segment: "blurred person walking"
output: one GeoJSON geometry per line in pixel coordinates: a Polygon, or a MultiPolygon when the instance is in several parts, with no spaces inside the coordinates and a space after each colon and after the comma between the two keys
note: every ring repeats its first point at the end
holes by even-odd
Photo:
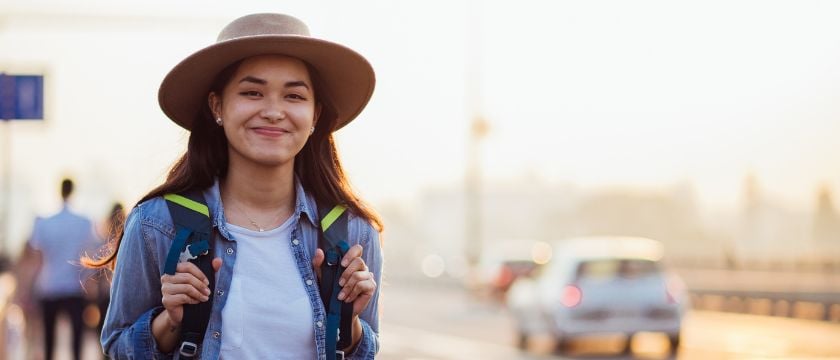
{"type": "MultiPolygon", "coordinates": [[[[38,301],[35,297],[35,283],[41,264],[41,257],[39,251],[32,249],[28,239],[17,261],[14,266],[14,275],[16,279],[15,296],[14,301],[21,309],[26,320],[23,335],[24,343],[19,345],[24,347],[24,353],[28,354],[43,353],[42,342],[36,340],[42,340],[43,324],[40,308],[38,301]]],[[[32,358],[37,356],[31,355],[26,358],[32,358]]]]}
{"type": "Polygon", "coordinates": [[[66,314],[70,319],[72,327],[72,349],[74,359],[80,359],[82,334],[84,325],[82,316],[86,304],[86,300],[83,287],[84,271],[78,262],[79,258],[96,244],[95,230],[92,221],[70,210],[69,199],[75,186],[71,179],[64,179],[61,183],[61,195],[63,203],[61,211],[50,217],[36,219],[31,236],[27,246],[31,249],[30,253],[36,258],[35,263],[39,264],[35,282],[34,294],[38,301],[42,317],[44,336],[44,355],[46,360],[53,359],[55,341],[56,321],[59,314],[66,314]]]}
{"type": "Polygon", "coordinates": [[[378,327],[378,300],[382,263],[379,236],[382,226],[379,217],[351,189],[339,159],[332,133],[350,122],[364,109],[373,91],[375,81],[372,67],[360,54],[339,44],[311,37],[306,25],[294,17],[278,14],[253,14],[236,19],[222,30],[216,43],[192,54],[170,71],[159,89],[159,102],[166,116],[190,132],[187,151],[174,165],[164,183],[144,196],[128,215],[121,239],[111,255],[92,265],[114,265],[111,299],[101,340],[105,352],[113,358],[216,358],[329,359],[373,359],[379,348],[378,327]],[[318,241],[337,217],[346,233],[342,258],[330,246],[328,263],[318,241]],[[339,348],[326,329],[334,325],[333,305],[342,306],[341,320],[350,320],[338,343],[348,343],[339,348]],[[334,276],[333,297],[320,298],[332,273],[324,270],[324,282],[320,284],[323,265],[337,267],[346,267],[341,277],[334,276]],[[172,218],[185,212],[206,224],[211,234],[195,231],[172,218]],[[204,308],[210,313],[204,328],[190,332],[197,323],[190,310],[204,308]],[[184,237],[202,239],[184,247],[184,237]],[[190,250],[191,244],[206,250],[190,250]]]}

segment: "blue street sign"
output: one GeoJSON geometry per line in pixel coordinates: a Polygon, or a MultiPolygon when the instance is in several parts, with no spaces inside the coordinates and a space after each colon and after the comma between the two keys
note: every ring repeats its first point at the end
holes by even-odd
{"type": "Polygon", "coordinates": [[[0,120],[27,119],[43,119],[43,76],[39,75],[9,75],[0,73],[0,120]]]}

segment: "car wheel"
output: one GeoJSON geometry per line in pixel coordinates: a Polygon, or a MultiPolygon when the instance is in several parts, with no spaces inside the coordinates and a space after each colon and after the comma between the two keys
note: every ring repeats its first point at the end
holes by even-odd
{"type": "Polygon", "coordinates": [[[671,348],[671,353],[676,354],[678,350],[680,343],[680,334],[677,334],[669,336],[669,340],[671,348]]]}
{"type": "Polygon", "coordinates": [[[517,347],[521,350],[527,350],[528,346],[528,334],[523,330],[519,330],[517,336],[517,347]]]}
{"type": "Polygon", "coordinates": [[[632,341],[634,334],[631,333],[626,335],[626,340],[622,349],[621,354],[627,356],[632,354],[632,341]]]}
{"type": "Polygon", "coordinates": [[[562,355],[568,352],[570,343],[569,339],[565,338],[557,338],[555,343],[555,347],[554,349],[556,354],[562,355]]]}

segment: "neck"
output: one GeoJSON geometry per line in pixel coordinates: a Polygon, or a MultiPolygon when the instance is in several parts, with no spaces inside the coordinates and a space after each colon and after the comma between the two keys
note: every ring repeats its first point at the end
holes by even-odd
{"type": "Polygon", "coordinates": [[[221,182],[221,195],[223,203],[231,205],[225,207],[225,214],[228,221],[239,226],[250,228],[252,220],[258,223],[260,227],[271,228],[281,224],[293,213],[295,201],[294,166],[293,161],[277,166],[263,166],[249,162],[231,161],[228,168],[227,175],[221,182]]]}

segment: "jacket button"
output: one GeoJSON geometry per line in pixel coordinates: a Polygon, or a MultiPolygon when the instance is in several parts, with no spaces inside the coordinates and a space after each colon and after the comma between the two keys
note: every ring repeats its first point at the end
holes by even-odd
{"type": "Polygon", "coordinates": [[[224,291],[222,290],[218,290],[217,293],[218,296],[222,296],[224,295],[224,291]]]}
{"type": "Polygon", "coordinates": [[[227,248],[226,252],[228,255],[232,255],[234,251],[232,248],[227,248]]]}
{"type": "Polygon", "coordinates": [[[212,338],[218,339],[220,336],[221,335],[220,332],[216,331],[214,331],[212,335],[214,337],[212,338]]]}
{"type": "Polygon", "coordinates": [[[321,326],[322,328],[323,324],[321,321],[317,321],[316,324],[316,326],[320,328],[321,326]]]}
{"type": "Polygon", "coordinates": [[[295,239],[291,242],[295,245],[299,245],[300,241],[297,239],[295,239]]]}
{"type": "Polygon", "coordinates": [[[313,283],[314,282],[310,279],[307,279],[306,282],[307,285],[312,285],[313,283]]]}

